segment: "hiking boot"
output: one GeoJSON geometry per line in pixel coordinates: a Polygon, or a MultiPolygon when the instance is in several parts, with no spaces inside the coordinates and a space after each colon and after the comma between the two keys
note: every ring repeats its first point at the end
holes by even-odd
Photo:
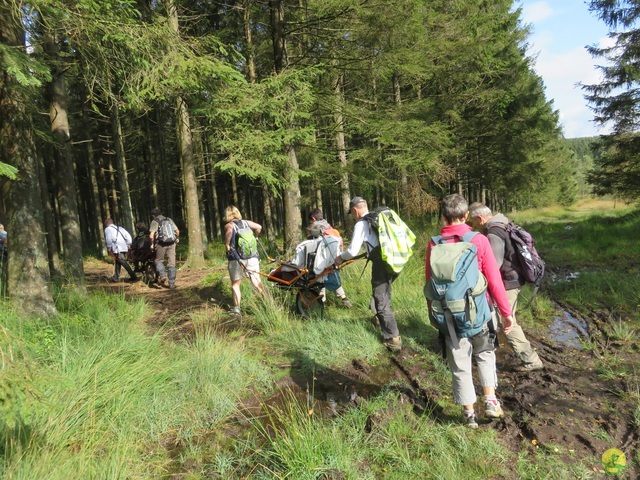
{"type": "Polygon", "coordinates": [[[463,413],[463,421],[465,425],[469,428],[476,429],[478,428],[477,416],[474,411],[474,413],[470,415],[463,413]]]}
{"type": "Polygon", "coordinates": [[[530,372],[542,370],[544,369],[544,365],[542,361],[540,360],[537,362],[515,366],[514,370],[518,372],[530,372]]]}
{"type": "Polygon", "coordinates": [[[134,283],[139,281],[141,279],[138,277],[133,277],[135,278],[130,278],[126,280],[125,281],[125,282],[130,283],[134,283]]]}
{"type": "Polygon", "coordinates": [[[344,308],[351,309],[353,305],[352,304],[350,300],[346,297],[342,297],[342,305],[344,308]]]}
{"type": "Polygon", "coordinates": [[[158,283],[159,285],[164,287],[166,285],[167,281],[167,277],[161,277],[160,279],[159,277],[158,283]]]}
{"type": "Polygon", "coordinates": [[[485,404],[485,418],[491,418],[495,419],[504,417],[504,413],[499,402],[494,403],[494,402],[487,401],[485,404]]]}
{"type": "Polygon", "coordinates": [[[174,284],[169,284],[169,289],[176,289],[176,285],[174,284]]]}
{"type": "Polygon", "coordinates": [[[398,337],[394,337],[387,339],[383,340],[383,345],[388,349],[392,351],[398,351],[402,349],[402,340],[400,336],[396,336],[398,337]]]}
{"type": "Polygon", "coordinates": [[[119,281],[119,279],[112,276],[112,277],[107,278],[108,282],[113,283],[118,283],[119,281]]]}
{"type": "Polygon", "coordinates": [[[235,306],[231,310],[230,309],[228,313],[232,315],[241,315],[241,310],[240,306],[235,306]]]}

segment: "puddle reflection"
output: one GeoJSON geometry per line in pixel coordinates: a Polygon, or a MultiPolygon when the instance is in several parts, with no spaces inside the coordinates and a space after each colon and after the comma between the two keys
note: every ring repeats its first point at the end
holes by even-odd
{"type": "Polygon", "coordinates": [[[578,349],[582,348],[581,338],[589,338],[587,322],[582,319],[576,318],[567,311],[562,309],[562,316],[555,317],[550,327],[550,338],[555,342],[567,347],[578,349]]]}

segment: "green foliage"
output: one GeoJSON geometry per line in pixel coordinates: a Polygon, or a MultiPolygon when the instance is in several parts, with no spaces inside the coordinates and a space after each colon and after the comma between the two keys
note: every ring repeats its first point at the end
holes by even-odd
{"type": "Polygon", "coordinates": [[[10,76],[14,78],[18,85],[25,87],[42,87],[43,84],[51,80],[51,75],[48,68],[42,63],[35,60],[33,56],[26,53],[23,48],[18,48],[0,43],[0,68],[10,76]]]}
{"type": "Polygon", "coordinates": [[[294,70],[286,70],[280,74],[268,77],[257,83],[236,82],[217,90],[211,105],[203,105],[200,110],[215,129],[214,146],[221,159],[216,164],[216,169],[222,172],[234,172],[250,179],[259,179],[275,188],[285,188],[283,171],[287,166],[287,156],[285,150],[286,145],[311,142],[313,137],[313,128],[307,124],[311,117],[311,107],[314,100],[314,95],[311,82],[316,74],[315,68],[294,70]]]}
{"type": "Polygon", "coordinates": [[[0,176],[3,176],[7,177],[12,180],[15,180],[17,176],[18,171],[19,170],[14,167],[10,165],[0,162],[0,176]]]}

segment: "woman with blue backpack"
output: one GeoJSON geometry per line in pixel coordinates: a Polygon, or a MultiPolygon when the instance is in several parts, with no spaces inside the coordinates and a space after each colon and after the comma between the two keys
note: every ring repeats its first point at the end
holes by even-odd
{"type": "Polygon", "coordinates": [[[512,318],[509,304],[497,264],[487,237],[473,231],[466,223],[469,214],[467,200],[459,194],[451,194],[442,199],[440,212],[443,223],[441,234],[431,239],[426,252],[426,274],[425,295],[428,304],[430,321],[439,331],[444,340],[446,358],[452,377],[454,402],[463,406],[463,420],[469,428],[478,428],[478,421],[474,406],[477,399],[472,376],[472,361],[476,362],[484,396],[486,418],[500,418],[505,415],[496,396],[497,378],[495,351],[495,325],[490,307],[490,303],[495,303],[503,317],[502,328],[507,335],[512,327],[512,318]]]}

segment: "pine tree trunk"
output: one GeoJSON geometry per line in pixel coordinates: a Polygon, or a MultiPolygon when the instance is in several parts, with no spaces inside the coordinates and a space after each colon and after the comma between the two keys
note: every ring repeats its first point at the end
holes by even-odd
{"type": "Polygon", "coordinates": [[[67,112],[67,96],[65,84],[64,67],[58,67],[61,63],[57,41],[50,32],[46,32],[45,37],[44,48],[49,62],[53,65],[52,72],[53,79],[48,86],[48,91],[50,126],[52,132],[57,140],[55,157],[55,166],[54,170],[59,210],[59,219],[62,231],[62,241],[64,248],[64,272],[67,279],[82,288],[85,283],[82,250],[82,236],[78,214],[77,191],[70,141],[71,136],[67,112]]]}
{"type": "MultiPolygon", "coordinates": [[[[200,219],[195,162],[193,152],[192,135],[190,123],[190,118],[186,102],[179,96],[176,100],[176,116],[178,124],[181,163],[183,172],[184,192],[184,200],[189,241],[189,253],[185,264],[186,268],[204,268],[204,252],[202,240],[202,228],[200,219]]],[[[166,4],[169,20],[169,25],[174,34],[179,35],[179,27],[177,9],[173,0],[167,0],[166,4]]]]}
{"type": "Polygon", "coordinates": [[[272,216],[272,211],[271,196],[268,187],[266,183],[262,183],[262,195],[264,211],[264,226],[266,237],[270,244],[276,242],[276,235],[274,227],[273,229],[272,216]]]}
{"type": "Polygon", "coordinates": [[[335,107],[334,118],[336,126],[336,132],[335,137],[336,149],[341,172],[341,179],[340,184],[342,208],[345,212],[349,210],[350,196],[350,189],[346,148],[344,129],[343,104],[344,100],[343,90],[344,74],[338,74],[334,81],[334,95],[335,107]]]}
{"type": "MultiPolygon", "coordinates": [[[[4,194],[8,197],[8,232],[10,236],[10,255],[8,267],[8,291],[10,299],[15,308],[26,313],[48,318],[57,314],[50,287],[50,278],[46,242],[44,236],[44,223],[39,181],[30,120],[26,111],[27,104],[13,80],[6,72],[0,70],[0,161],[13,164],[19,172],[16,180],[6,182],[4,194]]],[[[19,16],[14,14],[9,2],[0,2],[0,43],[10,47],[25,48],[25,34],[19,16]]]]}
{"type": "MultiPolygon", "coordinates": [[[[284,236],[285,240],[284,247],[285,251],[291,251],[300,242],[302,222],[300,208],[299,164],[295,147],[293,144],[284,146],[288,161],[284,175],[286,189],[284,194],[285,226],[284,236]]],[[[274,57],[274,65],[277,74],[281,73],[288,64],[286,48],[286,41],[284,31],[284,0],[269,0],[272,38],[274,57]]]]}
{"type": "Polygon", "coordinates": [[[162,129],[162,123],[159,109],[157,107],[156,112],[156,120],[158,144],[159,161],[155,163],[156,172],[158,172],[162,187],[161,192],[154,198],[155,202],[154,208],[162,204],[168,206],[172,206],[172,197],[170,171],[168,164],[167,156],[164,141],[164,135],[162,129]]]}
{"type": "Polygon", "coordinates": [[[114,100],[111,107],[111,121],[113,142],[116,154],[116,164],[118,184],[118,188],[120,192],[120,206],[122,210],[122,217],[120,221],[116,221],[117,224],[122,224],[129,232],[133,232],[133,216],[125,154],[123,137],[119,111],[116,100],[114,100]]]}
{"type": "Polygon", "coordinates": [[[46,179],[45,169],[42,157],[37,156],[37,168],[40,185],[41,202],[43,207],[43,215],[45,227],[48,253],[50,275],[54,277],[62,275],[58,247],[53,211],[46,179]]]}
{"type": "MultiPolygon", "coordinates": [[[[411,199],[407,199],[408,189],[408,175],[405,167],[401,165],[399,166],[400,176],[400,192],[404,202],[411,199]]],[[[398,73],[394,72],[393,76],[393,80],[394,100],[397,107],[400,108],[402,103],[401,94],[401,89],[399,77],[398,73]]]]}
{"type": "Polygon", "coordinates": [[[195,166],[190,125],[190,119],[186,104],[182,98],[178,97],[176,101],[177,109],[177,118],[179,122],[181,161],[183,174],[185,206],[189,244],[189,251],[187,259],[185,263],[185,267],[190,268],[204,268],[204,252],[202,240],[202,230],[200,220],[199,206],[195,166]]]}
{"type": "Polygon", "coordinates": [[[99,188],[94,161],[95,161],[93,151],[92,142],[87,142],[87,149],[88,165],[94,209],[93,214],[95,224],[95,228],[98,233],[97,237],[98,239],[97,246],[103,257],[106,255],[106,246],[104,237],[102,233],[102,227],[100,207],[100,201],[99,188]]]}

